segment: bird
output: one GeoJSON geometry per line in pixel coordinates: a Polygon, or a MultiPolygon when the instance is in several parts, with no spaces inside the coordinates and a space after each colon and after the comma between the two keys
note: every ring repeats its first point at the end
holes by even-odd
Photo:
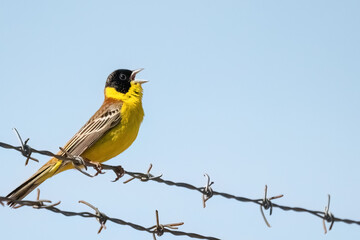
{"type": "MultiPolygon", "coordinates": [[[[83,159],[96,163],[101,163],[110,159],[118,155],[124,151],[133,143],[137,136],[144,116],[144,111],[142,105],[142,99],[143,93],[142,84],[148,81],[134,78],[143,68],[135,70],[121,69],[113,71],[108,77],[105,84],[104,95],[105,97],[102,105],[77,133],[66,143],[58,155],[65,156],[70,155],[75,156],[79,156],[83,159]]],[[[66,170],[74,168],[72,162],[60,160],[54,157],[42,166],[37,172],[6,196],[14,200],[21,200],[46,180],[55,175],[66,170]]],[[[8,201],[9,206],[14,206],[17,204],[13,201],[8,201]]]]}

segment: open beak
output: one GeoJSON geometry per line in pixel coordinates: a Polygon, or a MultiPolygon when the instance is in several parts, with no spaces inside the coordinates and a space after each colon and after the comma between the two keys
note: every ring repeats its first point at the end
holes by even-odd
{"type": "Polygon", "coordinates": [[[134,81],[132,82],[142,84],[148,82],[147,80],[137,79],[135,79],[137,73],[142,72],[140,71],[144,70],[144,68],[140,68],[140,69],[133,70],[131,76],[131,81],[134,81]]]}

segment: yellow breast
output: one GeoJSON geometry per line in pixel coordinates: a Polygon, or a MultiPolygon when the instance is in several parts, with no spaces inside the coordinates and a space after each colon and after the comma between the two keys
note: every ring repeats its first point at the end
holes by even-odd
{"type": "Polygon", "coordinates": [[[126,94],[119,93],[113,88],[105,88],[105,98],[114,98],[123,102],[120,113],[121,115],[121,120],[119,124],[113,128],[102,137],[91,147],[82,154],[82,156],[92,161],[99,162],[104,162],[116,156],[125,150],[133,143],[137,136],[144,114],[142,106],[142,89],[140,84],[133,84],[126,94]]]}

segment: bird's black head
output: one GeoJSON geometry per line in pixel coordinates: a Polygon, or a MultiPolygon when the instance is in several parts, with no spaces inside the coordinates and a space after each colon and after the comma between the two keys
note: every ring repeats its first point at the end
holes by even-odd
{"type": "Polygon", "coordinates": [[[133,71],[125,69],[118,69],[120,70],[116,70],[109,75],[107,79],[105,87],[111,87],[115,88],[118,92],[125,94],[127,93],[131,86],[131,81],[134,80],[134,76],[132,76],[133,71]]]}

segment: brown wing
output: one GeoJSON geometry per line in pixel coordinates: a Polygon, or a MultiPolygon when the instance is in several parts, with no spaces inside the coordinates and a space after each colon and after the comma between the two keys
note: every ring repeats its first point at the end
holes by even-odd
{"type": "Polygon", "coordinates": [[[79,156],[80,155],[91,146],[113,127],[120,123],[121,119],[120,111],[122,104],[121,102],[105,101],[101,107],[94,115],[68,142],[64,147],[65,151],[75,156],[79,156]]]}

